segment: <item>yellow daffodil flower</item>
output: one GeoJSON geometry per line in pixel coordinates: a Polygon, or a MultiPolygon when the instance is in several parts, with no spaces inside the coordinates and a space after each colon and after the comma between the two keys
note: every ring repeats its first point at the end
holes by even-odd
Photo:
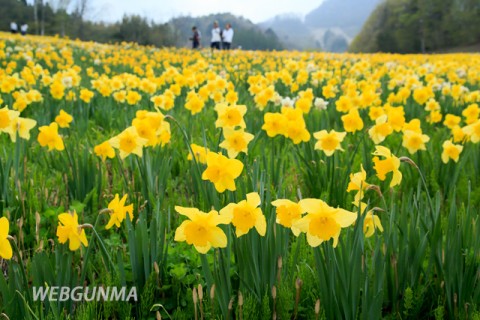
{"type": "Polygon", "coordinates": [[[302,210],[307,213],[305,216],[293,223],[294,227],[307,234],[307,241],[311,247],[316,247],[325,241],[333,240],[333,247],[336,247],[338,243],[338,239],[342,228],[345,228],[353,224],[357,218],[357,214],[340,208],[333,208],[323,201],[318,199],[304,199],[299,201],[299,204],[302,210]]]}
{"type": "Polygon", "coordinates": [[[208,214],[195,208],[190,208],[175,206],[175,210],[179,213],[189,218],[189,220],[184,221],[176,230],[174,240],[179,242],[186,241],[189,245],[193,245],[198,252],[204,254],[208,252],[212,248],[225,248],[227,245],[227,238],[224,232],[218,225],[223,224],[229,224],[231,221],[231,216],[223,215],[212,209],[208,214]]]}
{"type": "Polygon", "coordinates": [[[133,218],[133,204],[125,206],[125,203],[128,195],[126,193],[120,200],[118,194],[115,194],[114,199],[109,203],[108,207],[110,215],[110,219],[105,228],[106,230],[110,229],[114,224],[118,229],[121,224],[126,217],[127,212],[128,213],[132,222],[133,218]]]}
{"type": "Polygon", "coordinates": [[[244,165],[241,161],[234,159],[230,159],[224,156],[220,153],[209,152],[206,156],[206,160],[207,166],[206,170],[203,172],[202,177],[203,180],[208,180],[214,183],[216,190],[221,193],[227,190],[234,191],[236,190],[235,183],[235,179],[240,175],[243,170],[244,165]]]}
{"type": "Polygon", "coordinates": [[[321,130],[321,131],[314,133],[314,137],[318,140],[315,145],[315,149],[323,151],[327,156],[331,156],[337,150],[343,151],[341,144],[346,135],[346,132],[336,132],[334,129],[329,132],[325,130],[321,130]]]}
{"type": "Polygon", "coordinates": [[[9,222],[7,218],[5,217],[1,217],[0,220],[0,258],[8,260],[11,259],[13,254],[11,245],[8,239],[9,227],[9,222]]]}
{"type": "Polygon", "coordinates": [[[395,187],[393,186],[399,185],[402,179],[402,174],[399,170],[400,164],[400,159],[393,155],[389,149],[385,147],[381,146],[376,146],[376,151],[372,154],[376,156],[373,159],[374,165],[374,169],[376,170],[378,178],[383,181],[386,179],[386,173],[393,172],[391,183],[390,181],[390,187],[395,187]],[[386,159],[380,160],[379,156],[383,157],[386,159]]]}
{"type": "Polygon", "coordinates": [[[141,137],[138,133],[135,127],[131,126],[126,129],[121,133],[109,141],[112,147],[117,148],[120,152],[120,158],[123,159],[133,153],[140,157],[144,156],[143,155],[143,147],[147,144],[148,140],[141,137]]]}
{"type": "Polygon", "coordinates": [[[219,146],[222,148],[227,150],[229,158],[236,158],[240,152],[248,153],[248,144],[254,139],[254,135],[244,131],[243,129],[238,130],[234,130],[229,128],[224,128],[223,134],[225,139],[219,146]]]}
{"type": "Polygon", "coordinates": [[[60,151],[64,150],[64,144],[62,138],[58,133],[58,125],[56,122],[52,122],[49,126],[43,126],[39,128],[40,132],[37,139],[41,146],[43,147],[47,146],[49,151],[54,149],[60,151]]]}
{"type": "Polygon", "coordinates": [[[72,251],[79,249],[82,243],[86,248],[88,245],[88,243],[85,232],[81,225],[78,224],[78,216],[75,211],[72,213],[63,213],[58,216],[59,222],[56,234],[58,238],[60,243],[63,244],[69,241],[69,249],[72,251]]]}
{"type": "Polygon", "coordinates": [[[441,157],[442,160],[445,164],[449,162],[451,158],[454,162],[458,162],[460,154],[463,150],[463,146],[461,145],[453,144],[449,139],[442,144],[443,150],[441,157]]]}
{"type": "Polygon", "coordinates": [[[409,152],[410,154],[414,154],[415,153],[419,150],[426,150],[425,142],[426,144],[430,139],[430,137],[424,134],[417,132],[408,130],[403,132],[403,139],[402,146],[406,148],[409,152]]]}
{"type": "Polygon", "coordinates": [[[55,121],[61,129],[62,128],[68,128],[73,120],[73,117],[62,109],[60,111],[58,116],[56,116],[55,121]]]}
{"type": "Polygon", "coordinates": [[[248,233],[254,226],[260,236],[264,236],[266,232],[266,220],[260,208],[261,200],[259,194],[255,192],[253,192],[246,195],[246,200],[241,201],[238,203],[232,203],[228,205],[219,212],[221,214],[232,218],[232,223],[236,230],[236,236],[239,237],[248,233]]]}
{"type": "Polygon", "coordinates": [[[287,199],[279,199],[272,202],[271,204],[276,207],[276,223],[277,223],[287,228],[291,228],[291,229],[295,236],[297,236],[300,234],[300,230],[292,225],[302,217],[302,209],[299,204],[287,199]]]}

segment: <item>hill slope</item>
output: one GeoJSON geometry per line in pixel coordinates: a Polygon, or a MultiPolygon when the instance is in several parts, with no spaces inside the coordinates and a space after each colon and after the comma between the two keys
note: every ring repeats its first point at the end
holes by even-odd
{"type": "Polygon", "coordinates": [[[175,36],[175,41],[177,46],[190,46],[191,42],[188,40],[191,36],[191,30],[192,26],[196,25],[202,35],[201,44],[204,47],[208,47],[210,43],[211,28],[214,21],[218,21],[223,30],[226,23],[231,23],[235,33],[233,41],[234,48],[240,46],[244,49],[275,50],[280,50],[284,47],[273,30],[264,30],[250,21],[244,18],[235,16],[229,13],[223,14],[215,14],[199,17],[183,17],[175,18],[169,21],[169,25],[173,28],[175,36]]]}
{"type": "Polygon", "coordinates": [[[353,37],[360,31],[362,26],[380,1],[381,0],[326,0],[317,8],[305,16],[305,24],[311,28],[332,28],[336,27],[341,29],[350,36],[353,37]]]}
{"type": "Polygon", "coordinates": [[[448,48],[468,46],[480,42],[480,2],[476,0],[386,0],[379,5],[371,15],[361,31],[351,44],[350,51],[355,52],[389,52],[408,53],[437,51],[448,48]]]}
{"type": "Polygon", "coordinates": [[[301,18],[292,14],[286,14],[282,15],[278,15],[266,21],[259,24],[259,26],[265,29],[273,29],[287,49],[305,50],[306,49],[318,49],[322,47],[320,43],[315,40],[310,28],[305,25],[301,18]]]}
{"type": "Polygon", "coordinates": [[[325,51],[336,52],[342,52],[346,51],[350,42],[358,33],[366,20],[380,0],[326,0],[315,9],[306,15],[305,20],[295,15],[291,14],[278,15],[258,25],[265,29],[269,28],[275,31],[279,38],[285,45],[287,49],[308,50],[321,49],[325,51]]]}

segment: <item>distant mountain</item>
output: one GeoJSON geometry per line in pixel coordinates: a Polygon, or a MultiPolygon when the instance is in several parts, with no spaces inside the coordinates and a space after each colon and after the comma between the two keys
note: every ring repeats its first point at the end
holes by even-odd
{"type": "Polygon", "coordinates": [[[317,29],[306,26],[302,19],[296,15],[290,14],[276,16],[273,18],[259,24],[261,28],[274,30],[284,45],[286,49],[297,50],[322,50],[332,52],[343,52],[347,50],[351,38],[339,28],[317,29]]]}
{"type": "Polygon", "coordinates": [[[311,28],[322,29],[339,28],[350,37],[353,38],[361,29],[365,22],[381,0],[325,0],[320,6],[305,16],[305,25],[311,28]]]}
{"type": "Polygon", "coordinates": [[[177,46],[191,46],[189,39],[192,34],[191,30],[193,26],[197,27],[201,34],[201,45],[204,47],[210,47],[211,31],[214,20],[218,22],[223,31],[226,23],[230,23],[234,31],[233,47],[240,47],[247,50],[280,50],[285,48],[282,43],[278,38],[276,33],[270,29],[264,29],[251,22],[250,20],[227,13],[222,14],[215,14],[199,17],[181,17],[172,19],[169,23],[175,35],[175,41],[177,46]]]}
{"type": "Polygon", "coordinates": [[[276,33],[287,49],[306,50],[322,50],[332,52],[343,52],[347,50],[350,42],[358,33],[369,16],[376,6],[382,0],[325,0],[315,9],[306,15],[305,19],[293,14],[288,14],[278,15],[258,25],[265,29],[270,28],[276,33]]]}
{"type": "Polygon", "coordinates": [[[285,14],[281,15],[278,15],[258,25],[264,29],[270,29],[274,30],[278,37],[284,44],[289,49],[303,50],[308,49],[317,49],[321,48],[321,42],[316,41],[310,29],[304,23],[300,16],[293,14],[285,14]]]}
{"type": "Polygon", "coordinates": [[[302,50],[320,50],[332,52],[346,52],[352,40],[360,31],[365,22],[376,7],[383,0],[323,0],[316,0],[321,4],[304,17],[289,13],[276,16],[257,25],[247,19],[235,16],[229,13],[218,14],[194,18],[190,17],[181,17],[172,19],[168,24],[173,28],[175,36],[175,45],[180,46],[190,46],[191,29],[194,24],[198,27],[202,35],[202,46],[209,46],[210,38],[210,32],[214,20],[218,20],[222,29],[227,22],[231,23],[235,32],[234,47],[240,46],[245,49],[277,50],[281,49],[302,50]]]}

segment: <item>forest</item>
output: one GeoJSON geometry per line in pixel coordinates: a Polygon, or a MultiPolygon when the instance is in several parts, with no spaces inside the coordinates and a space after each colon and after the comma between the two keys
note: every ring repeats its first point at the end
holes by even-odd
{"type": "Polygon", "coordinates": [[[76,39],[106,43],[127,42],[135,42],[141,45],[152,45],[157,47],[188,46],[188,40],[191,35],[191,29],[193,25],[197,25],[204,36],[202,41],[204,46],[208,46],[209,37],[208,32],[213,21],[218,20],[223,27],[228,20],[236,30],[234,44],[248,50],[280,50],[284,47],[271,29],[263,30],[248,20],[229,14],[212,15],[198,18],[184,17],[175,18],[166,23],[156,23],[138,15],[126,15],[118,22],[114,23],[92,22],[85,18],[89,7],[89,0],[78,0],[74,1],[60,0],[49,2],[42,0],[35,0],[31,6],[26,0],[0,0],[0,31],[9,31],[11,21],[15,21],[19,25],[26,23],[29,27],[29,34],[66,36],[72,39],[76,39]]]}
{"type": "Polygon", "coordinates": [[[467,46],[474,46],[480,44],[480,1],[476,0],[386,0],[379,5],[368,19],[359,35],[351,42],[350,51],[355,52],[385,52],[398,53],[441,52],[450,50],[461,51],[467,46]]]}

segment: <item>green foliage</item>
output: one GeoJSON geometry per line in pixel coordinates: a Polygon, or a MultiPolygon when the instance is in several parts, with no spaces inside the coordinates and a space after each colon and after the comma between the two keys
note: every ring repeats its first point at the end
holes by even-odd
{"type": "Polygon", "coordinates": [[[285,280],[277,287],[277,296],[276,309],[275,311],[278,319],[289,319],[292,314],[293,314],[295,298],[295,291],[293,286],[289,286],[285,280]]]}
{"type": "Polygon", "coordinates": [[[480,22],[480,7],[477,0],[386,0],[379,5],[366,22],[362,30],[353,41],[350,46],[350,52],[392,52],[407,53],[437,51],[443,49],[475,44],[480,42],[480,30],[478,26],[480,22]]]}
{"type": "Polygon", "coordinates": [[[118,26],[118,33],[114,35],[117,40],[129,42],[135,42],[141,45],[145,45],[168,46],[173,44],[173,36],[168,24],[160,25],[148,22],[147,19],[137,15],[130,16],[124,16],[118,26]]]}
{"type": "MultiPolygon", "coordinates": [[[[261,317],[261,308],[260,308],[262,304],[258,302],[258,298],[257,300],[253,295],[249,294],[248,294],[244,296],[244,302],[242,308],[243,315],[243,319],[270,319],[261,317]]],[[[240,309],[240,305],[237,309],[237,317],[235,318],[239,319],[240,309]]]]}
{"type": "Polygon", "coordinates": [[[172,316],[172,319],[185,320],[193,319],[192,318],[192,313],[187,310],[183,309],[179,307],[174,312],[172,316]]]}
{"type": "Polygon", "coordinates": [[[413,307],[413,298],[414,300],[412,289],[409,287],[406,288],[404,295],[404,310],[403,312],[406,317],[408,317],[409,313],[409,312],[413,307]]]}
{"type": "MultiPolygon", "coordinates": [[[[272,312],[270,306],[270,298],[268,294],[265,294],[262,299],[261,308],[261,313],[260,318],[263,319],[268,319],[272,318],[272,312]]],[[[254,319],[252,318],[246,318],[249,319],[254,319]]]]}
{"type": "Polygon", "coordinates": [[[84,320],[119,319],[123,319],[127,320],[136,318],[131,316],[131,305],[127,303],[119,303],[115,304],[113,308],[118,313],[114,314],[108,308],[104,302],[99,302],[93,301],[91,302],[86,302],[79,305],[75,313],[75,319],[84,320]]]}
{"type": "Polygon", "coordinates": [[[0,0],[0,5],[2,9],[0,12],[0,19],[5,22],[0,26],[0,30],[9,31],[9,21],[15,21],[19,25],[25,23],[29,25],[28,33],[47,35],[58,35],[85,40],[91,40],[101,42],[118,42],[123,41],[132,42],[136,42],[143,45],[153,45],[158,47],[165,46],[172,46],[174,43],[173,32],[167,24],[157,24],[137,15],[124,16],[122,20],[113,24],[109,24],[87,21],[83,18],[84,12],[80,12],[79,9],[69,14],[64,8],[57,8],[53,10],[50,3],[46,1],[35,1],[31,4],[15,0],[0,0]],[[37,8],[37,16],[35,16],[35,5],[37,8]]]}
{"type": "Polygon", "coordinates": [[[176,18],[164,24],[158,24],[138,15],[125,15],[121,21],[111,24],[88,21],[83,18],[84,13],[79,8],[70,14],[64,9],[53,10],[49,2],[34,1],[34,4],[28,4],[15,0],[0,0],[0,6],[3,8],[0,13],[0,20],[5,22],[0,26],[0,30],[9,31],[9,21],[15,21],[20,24],[27,23],[29,27],[29,33],[38,34],[67,36],[73,39],[89,40],[101,42],[133,42],[143,45],[152,45],[157,47],[174,46],[191,46],[190,38],[192,25],[196,25],[201,32],[203,46],[209,47],[211,24],[218,19],[222,29],[227,22],[231,23],[235,31],[234,42],[234,47],[240,46],[244,49],[251,50],[283,50],[283,45],[273,30],[269,29],[265,31],[248,20],[228,14],[211,15],[199,18],[185,17],[176,18]],[[37,6],[37,19],[35,19],[34,6],[37,6]]]}
{"type": "MultiPolygon", "coordinates": [[[[117,105],[98,95],[90,107],[79,100],[73,109],[76,124],[88,133],[84,135],[70,132],[65,135],[67,150],[61,153],[49,152],[40,148],[34,137],[28,143],[22,140],[13,145],[5,134],[0,136],[2,151],[0,159],[0,214],[11,219],[10,234],[16,238],[22,254],[7,262],[1,262],[0,287],[0,310],[13,319],[45,318],[64,319],[67,313],[78,319],[116,318],[121,319],[130,317],[151,319],[157,311],[165,318],[190,319],[195,316],[192,288],[202,284],[204,291],[203,305],[205,318],[233,317],[227,305],[241,291],[244,297],[243,318],[313,319],[317,317],[354,319],[405,318],[478,318],[480,291],[478,274],[480,249],[479,196],[479,144],[466,143],[459,162],[444,164],[439,157],[447,128],[423,126],[431,139],[426,150],[412,156],[420,169],[403,162],[400,167],[404,178],[400,186],[389,189],[387,181],[380,181],[374,176],[370,152],[375,145],[361,133],[347,136],[343,144],[345,150],[328,157],[314,148],[314,141],[295,145],[283,137],[268,140],[261,128],[264,113],[252,108],[246,117],[248,131],[258,133],[247,154],[239,157],[245,164],[244,173],[236,181],[237,190],[219,194],[210,183],[200,178],[206,165],[186,160],[190,143],[204,143],[216,149],[222,132],[215,128],[212,106],[193,117],[182,109],[186,92],[180,92],[172,118],[172,141],[168,146],[145,149],[142,158],[131,156],[122,161],[117,158],[102,162],[89,152],[95,143],[107,139],[126,127],[139,109],[153,109],[149,102],[136,106],[117,105]],[[361,163],[367,170],[370,183],[377,184],[384,194],[366,191],[367,210],[374,206],[385,230],[365,239],[363,228],[364,218],[360,215],[355,225],[343,231],[336,249],[329,240],[313,250],[307,243],[304,234],[296,238],[289,229],[279,225],[271,201],[280,198],[295,200],[308,197],[324,198],[332,206],[350,209],[353,196],[346,192],[350,174],[358,170],[361,163]],[[175,228],[185,219],[173,213],[174,205],[193,206],[206,210],[223,208],[226,204],[241,201],[251,190],[260,193],[262,211],[267,220],[267,233],[262,239],[254,230],[237,239],[232,226],[222,226],[228,238],[228,248],[211,250],[207,255],[200,255],[187,243],[174,241],[175,228]],[[141,299],[138,303],[111,303],[33,302],[29,295],[31,285],[117,285],[136,286],[141,299]],[[68,246],[54,241],[58,213],[75,208],[83,224],[95,222],[94,229],[87,229],[89,246],[75,252],[68,251],[68,246]],[[134,204],[134,218],[125,220],[119,229],[104,230],[106,215],[98,213],[116,193],[129,194],[128,201],[134,204]],[[317,300],[321,301],[320,313],[316,315],[314,307],[317,300]],[[210,300],[211,288],[215,288],[215,298],[210,300]],[[276,286],[276,299],[272,295],[272,286],[276,286]]],[[[316,128],[343,128],[334,106],[324,111],[312,110],[306,120],[310,133],[316,128]]],[[[52,121],[61,106],[46,93],[44,105],[52,108],[30,108],[24,111],[42,124],[52,121]]],[[[253,103],[245,83],[231,71],[241,103],[253,103]]],[[[400,136],[391,135],[386,141],[399,156],[402,152],[400,136]]],[[[423,109],[415,105],[416,110],[406,109],[408,117],[424,117],[423,109]]],[[[262,59],[251,67],[253,72],[263,72],[262,59]]],[[[445,110],[461,109],[446,99],[445,110]]],[[[386,92],[389,79],[385,77],[380,85],[386,92]]],[[[210,61],[223,66],[225,56],[210,61]]],[[[290,93],[280,85],[275,89],[283,95],[290,93]]],[[[291,57],[277,59],[277,65],[285,64],[291,57]]],[[[180,70],[183,62],[171,63],[180,70]]],[[[84,52],[77,50],[73,53],[82,57],[84,52]]],[[[468,84],[475,91],[478,84],[468,84]]],[[[237,298],[233,308],[239,310],[237,298]]],[[[163,67],[154,70],[161,74],[163,67]]]]}
{"type": "Polygon", "coordinates": [[[153,305],[154,305],[157,285],[157,277],[155,273],[151,273],[144,287],[143,286],[143,291],[140,298],[140,315],[142,315],[142,318],[147,317],[150,313],[150,311],[153,305]]]}
{"type": "Polygon", "coordinates": [[[441,320],[445,319],[445,308],[442,306],[438,306],[434,311],[434,316],[436,320],[441,320]]]}
{"type": "Polygon", "coordinates": [[[175,37],[175,44],[178,46],[191,46],[190,38],[192,33],[191,28],[195,25],[201,34],[201,45],[205,47],[210,47],[211,30],[214,21],[218,21],[220,27],[223,29],[226,23],[231,23],[234,30],[233,46],[236,47],[240,46],[244,49],[249,50],[282,50],[283,46],[274,31],[270,29],[264,31],[250,21],[246,19],[229,14],[213,14],[208,16],[198,17],[181,17],[172,19],[169,24],[174,31],[175,37]]]}

